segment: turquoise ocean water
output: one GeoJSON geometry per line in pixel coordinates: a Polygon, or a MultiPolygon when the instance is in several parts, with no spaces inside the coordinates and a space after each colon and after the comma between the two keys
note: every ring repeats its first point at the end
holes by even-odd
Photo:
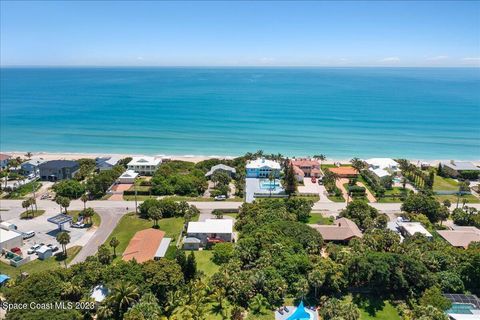
{"type": "Polygon", "coordinates": [[[384,156],[429,159],[480,159],[480,69],[434,68],[2,68],[0,90],[0,150],[6,151],[95,152],[193,155],[236,155],[261,149],[269,153],[281,153],[287,155],[310,155],[323,153],[332,158],[339,158],[384,156]]]}

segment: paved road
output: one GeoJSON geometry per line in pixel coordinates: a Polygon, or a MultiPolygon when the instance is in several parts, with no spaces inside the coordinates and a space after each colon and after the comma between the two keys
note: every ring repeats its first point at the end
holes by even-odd
{"type": "Polygon", "coordinates": [[[70,262],[70,265],[85,261],[86,257],[94,255],[97,251],[99,246],[105,242],[121,218],[127,211],[123,211],[114,209],[102,209],[104,208],[96,210],[101,218],[101,223],[100,225],[94,234],[84,246],[77,256],[70,262]]]}
{"type": "MultiPolygon", "coordinates": [[[[89,256],[93,255],[97,252],[98,248],[108,237],[115,227],[122,216],[127,212],[134,211],[135,205],[135,201],[88,201],[87,206],[95,209],[101,217],[101,224],[95,232],[93,236],[89,239],[75,259],[70,263],[73,264],[83,261],[89,256]]],[[[241,206],[242,202],[212,202],[189,202],[198,208],[202,213],[202,218],[210,217],[209,213],[215,209],[235,209],[241,206]]],[[[9,220],[19,216],[24,210],[21,206],[22,200],[0,200],[0,208],[9,210],[7,211],[1,211],[2,220],[9,220]]],[[[318,202],[314,204],[313,210],[335,215],[346,206],[346,203],[337,203],[333,202],[327,203],[318,202]]],[[[372,206],[385,213],[391,214],[400,212],[401,203],[371,203],[372,206]]],[[[37,200],[38,209],[53,210],[59,210],[58,206],[55,202],[48,200],[37,200]]],[[[83,204],[79,199],[71,202],[69,210],[79,210],[83,209],[83,204]]],[[[480,209],[480,204],[470,204],[470,206],[480,209]]]]}

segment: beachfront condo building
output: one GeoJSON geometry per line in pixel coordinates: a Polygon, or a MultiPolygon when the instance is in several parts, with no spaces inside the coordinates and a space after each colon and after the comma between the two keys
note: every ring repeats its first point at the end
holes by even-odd
{"type": "Polygon", "coordinates": [[[257,158],[259,159],[249,161],[246,166],[246,170],[247,178],[269,178],[271,171],[277,179],[280,177],[280,170],[281,168],[279,163],[275,161],[270,160],[263,158],[257,158]]]}
{"type": "Polygon", "coordinates": [[[141,175],[153,175],[160,165],[162,161],[160,158],[145,156],[143,157],[133,157],[131,161],[127,164],[128,169],[138,173],[141,175]]]}

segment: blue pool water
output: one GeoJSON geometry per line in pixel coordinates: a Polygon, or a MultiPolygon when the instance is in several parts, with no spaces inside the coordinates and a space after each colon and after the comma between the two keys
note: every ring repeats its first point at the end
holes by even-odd
{"type": "Polygon", "coordinates": [[[103,152],[186,155],[237,155],[262,149],[268,153],[281,153],[285,155],[310,155],[324,153],[330,158],[375,157],[405,157],[427,159],[480,159],[480,68],[118,68],[2,68],[0,74],[0,151],[103,152]]]}
{"type": "Polygon", "coordinates": [[[458,314],[473,314],[473,312],[471,310],[475,307],[469,304],[456,303],[452,303],[452,304],[451,308],[446,311],[447,313],[458,314]]]}
{"type": "Polygon", "coordinates": [[[264,190],[272,190],[281,189],[281,184],[280,180],[272,181],[271,181],[267,179],[265,180],[261,180],[260,183],[260,188],[264,190]]]}

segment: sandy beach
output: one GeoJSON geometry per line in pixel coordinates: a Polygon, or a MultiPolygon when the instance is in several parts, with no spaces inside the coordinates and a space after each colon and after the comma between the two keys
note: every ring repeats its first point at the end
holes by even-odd
{"type": "MultiPolygon", "coordinates": [[[[145,156],[145,154],[126,154],[104,153],[66,153],[44,152],[32,152],[32,158],[42,158],[46,160],[75,160],[83,158],[96,159],[94,158],[100,157],[117,156],[121,158],[140,156],[145,156]]],[[[208,156],[196,155],[178,155],[158,154],[148,155],[166,159],[175,160],[187,161],[195,163],[206,160],[215,158],[220,159],[232,159],[237,156],[212,155],[208,156]]],[[[425,161],[431,164],[429,165],[436,166],[440,162],[447,162],[452,160],[450,159],[427,160],[423,159],[410,159],[411,163],[418,164],[425,161]]],[[[350,163],[350,159],[334,159],[328,158],[324,161],[322,161],[323,164],[346,163],[350,163]]],[[[2,152],[5,154],[15,157],[25,158],[26,152],[16,151],[11,152],[2,152]]],[[[480,159],[469,161],[478,166],[480,166],[480,159]]],[[[305,156],[299,156],[297,158],[307,157],[305,156]]],[[[463,160],[455,160],[459,162],[463,160]]]]}

